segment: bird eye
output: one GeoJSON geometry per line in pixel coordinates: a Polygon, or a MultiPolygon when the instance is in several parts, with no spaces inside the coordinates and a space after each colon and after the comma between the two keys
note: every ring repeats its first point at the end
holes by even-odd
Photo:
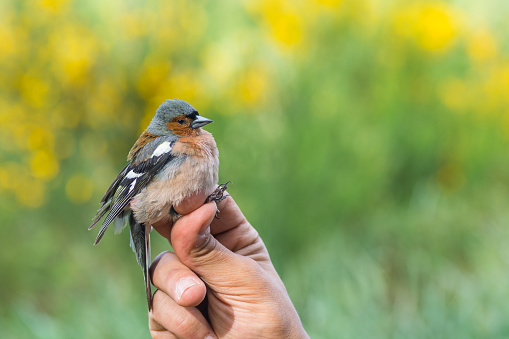
{"type": "Polygon", "coordinates": [[[177,121],[179,124],[183,125],[185,121],[186,120],[181,119],[177,121]]]}

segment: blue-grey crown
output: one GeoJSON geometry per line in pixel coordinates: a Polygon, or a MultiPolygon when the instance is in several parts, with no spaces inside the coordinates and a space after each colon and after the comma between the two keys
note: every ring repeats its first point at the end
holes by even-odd
{"type": "Polygon", "coordinates": [[[155,134],[160,135],[165,131],[167,131],[166,124],[167,122],[171,122],[174,117],[184,115],[195,119],[198,114],[197,110],[185,101],[176,99],[168,99],[159,106],[154,117],[148,127],[148,130],[155,134]]]}
{"type": "Polygon", "coordinates": [[[185,101],[176,99],[169,99],[165,101],[167,102],[162,103],[156,111],[156,117],[158,116],[166,121],[171,121],[172,118],[176,116],[183,115],[190,116],[199,114],[198,113],[195,108],[185,101]]]}

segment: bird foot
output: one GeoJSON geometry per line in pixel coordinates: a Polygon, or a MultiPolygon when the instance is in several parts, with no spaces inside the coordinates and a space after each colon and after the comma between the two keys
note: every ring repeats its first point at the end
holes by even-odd
{"type": "MultiPolygon", "coordinates": [[[[227,185],[232,181],[228,181],[224,184],[222,184],[218,185],[214,192],[206,198],[205,204],[211,201],[218,203],[223,200],[230,195],[228,194],[224,194],[227,188],[227,185]]],[[[220,212],[217,209],[216,213],[215,218],[218,219],[220,218],[216,215],[220,212]]]]}

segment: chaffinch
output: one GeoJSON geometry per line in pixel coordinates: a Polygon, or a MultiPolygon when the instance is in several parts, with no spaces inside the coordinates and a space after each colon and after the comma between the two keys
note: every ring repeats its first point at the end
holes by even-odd
{"type": "MultiPolygon", "coordinates": [[[[106,192],[101,201],[101,206],[94,217],[89,230],[106,215],[94,244],[99,243],[109,225],[112,223],[116,234],[129,224],[131,236],[131,246],[143,271],[149,309],[151,308],[151,290],[148,270],[150,266],[150,239],[149,234],[153,224],[160,222],[167,222],[172,224],[181,217],[175,210],[174,206],[194,194],[208,189],[218,182],[218,151],[212,134],[200,128],[214,121],[203,117],[187,102],[175,99],[166,101],[159,106],[153,119],[131,149],[127,157],[128,163],[121,171],[106,192]]],[[[217,202],[225,198],[223,193],[226,188],[226,184],[218,186],[205,202],[213,200],[217,202]]]]}

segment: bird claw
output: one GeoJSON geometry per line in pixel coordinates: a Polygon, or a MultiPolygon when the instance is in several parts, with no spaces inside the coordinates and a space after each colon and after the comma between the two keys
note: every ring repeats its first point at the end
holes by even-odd
{"type": "MultiPolygon", "coordinates": [[[[232,181],[228,181],[224,184],[221,184],[217,186],[217,187],[212,194],[208,196],[205,202],[206,203],[213,201],[217,203],[225,199],[230,195],[228,194],[224,195],[225,190],[226,192],[227,186],[232,181]]],[[[220,218],[216,215],[219,213],[219,208],[216,212],[215,216],[216,220],[220,218]]]]}

